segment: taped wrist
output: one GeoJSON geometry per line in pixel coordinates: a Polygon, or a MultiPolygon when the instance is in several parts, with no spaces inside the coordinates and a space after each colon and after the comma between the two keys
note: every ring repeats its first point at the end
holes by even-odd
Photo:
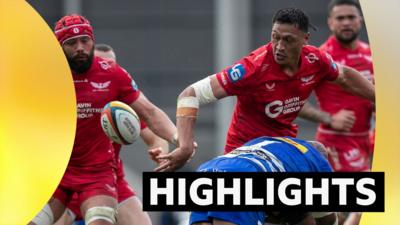
{"type": "Polygon", "coordinates": [[[199,102],[197,98],[192,96],[188,96],[190,97],[183,97],[179,99],[178,98],[177,107],[176,117],[183,117],[196,118],[199,107],[199,102]]]}

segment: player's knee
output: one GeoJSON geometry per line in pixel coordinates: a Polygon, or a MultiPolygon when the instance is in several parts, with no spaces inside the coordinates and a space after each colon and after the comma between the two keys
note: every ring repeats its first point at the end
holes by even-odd
{"type": "Polygon", "coordinates": [[[47,203],[38,214],[31,221],[37,225],[52,225],[54,222],[54,216],[52,211],[49,205],[47,203]]]}
{"type": "Polygon", "coordinates": [[[151,225],[152,223],[150,218],[146,211],[144,213],[140,200],[135,196],[131,196],[133,197],[129,198],[122,202],[118,204],[118,209],[117,220],[119,225],[151,225]]]}
{"type": "Polygon", "coordinates": [[[89,224],[94,221],[99,220],[103,220],[111,223],[112,224],[116,224],[116,209],[110,207],[104,206],[100,206],[96,207],[92,207],[88,209],[85,215],[85,218],[86,224],[89,224]]]}

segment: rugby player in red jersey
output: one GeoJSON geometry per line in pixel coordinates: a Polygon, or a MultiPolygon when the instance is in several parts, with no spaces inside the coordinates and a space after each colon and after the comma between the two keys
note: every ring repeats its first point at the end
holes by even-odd
{"type": "Polygon", "coordinates": [[[70,14],[60,19],[55,25],[55,34],[62,47],[68,61],[73,77],[77,101],[77,127],[75,141],[70,161],[63,177],[53,196],[42,210],[30,223],[35,224],[53,224],[63,213],[66,205],[70,200],[73,194],[77,193],[81,211],[86,223],[91,225],[102,224],[116,224],[117,195],[117,184],[115,152],[109,139],[103,132],[99,121],[102,109],[109,101],[118,100],[129,104],[157,135],[167,140],[172,140],[176,129],[166,114],[154,105],[145,97],[129,74],[115,62],[94,56],[94,37],[92,27],[87,19],[77,14],[70,14]]]}
{"type": "Polygon", "coordinates": [[[295,137],[297,133],[297,127],[292,123],[313,90],[321,83],[333,81],[349,91],[371,101],[375,100],[374,86],[357,71],[349,67],[340,65],[334,62],[329,54],[313,46],[307,45],[310,36],[308,32],[309,20],[302,10],[294,8],[287,8],[275,12],[272,22],[271,42],[257,49],[231,66],[216,74],[212,75],[189,86],[179,95],[177,107],[177,122],[179,147],[170,153],[159,156],[160,159],[167,159],[155,171],[170,171],[182,167],[194,153],[193,139],[194,141],[193,129],[197,116],[199,105],[216,101],[227,96],[237,96],[237,101],[227,137],[225,149],[225,154],[252,139],[262,136],[290,136],[295,137]]]}
{"type": "MultiPolygon", "coordinates": [[[[117,220],[117,225],[150,225],[152,224],[148,214],[142,210],[142,205],[136,194],[125,178],[122,159],[119,156],[121,145],[113,142],[113,146],[116,154],[117,166],[116,172],[117,176],[118,207],[117,220]]],[[[140,136],[150,150],[150,149],[154,151],[156,149],[163,152],[168,152],[168,142],[154,134],[147,126],[142,119],[140,122],[141,127],[140,136]]],[[[78,195],[74,194],[71,200],[67,205],[67,208],[64,214],[54,225],[68,225],[73,224],[74,221],[79,221],[83,220],[78,201],[78,195]]],[[[96,44],[95,46],[94,55],[104,59],[109,59],[116,62],[116,55],[112,47],[106,44],[96,44]]],[[[153,160],[157,162],[155,158],[151,156],[153,160]]]]}
{"type": "MultiPolygon", "coordinates": [[[[315,90],[316,95],[320,108],[318,109],[307,103],[301,112],[300,116],[310,120],[319,122],[320,124],[316,135],[316,139],[330,149],[329,159],[331,164],[335,171],[346,171],[350,172],[367,171],[370,169],[370,162],[372,151],[369,134],[370,128],[370,122],[374,111],[374,107],[372,102],[348,92],[338,85],[331,82],[323,82],[315,90]]],[[[332,34],[324,44],[319,48],[329,53],[336,62],[353,68],[360,72],[364,77],[373,82],[373,66],[371,58],[371,52],[368,44],[359,40],[359,35],[362,25],[361,9],[359,3],[353,0],[334,0],[330,2],[329,11],[328,24],[332,34]]]]}

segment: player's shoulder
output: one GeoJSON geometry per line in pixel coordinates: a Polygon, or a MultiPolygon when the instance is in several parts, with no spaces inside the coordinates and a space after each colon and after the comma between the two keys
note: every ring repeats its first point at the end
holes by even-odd
{"type": "Polygon", "coordinates": [[[307,61],[310,65],[321,65],[321,63],[326,57],[330,57],[328,53],[325,51],[324,50],[312,45],[305,45],[302,50],[302,54],[307,61]]]}
{"type": "Polygon", "coordinates": [[[339,44],[335,36],[332,35],[327,39],[324,43],[323,42],[319,48],[327,51],[328,50],[332,50],[336,47],[335,46],[339,45],[339,44]]]}
{"type": "Polygon", "coordinates": [[[311,45],[304,45],[302,49],[303,54],[306,55],[313,54],[317,55],[321,55],[322,50],[319,48],[315,46],[311,45]]]}
{"type": "Polygon", "coordinates": [[[358,43],[359,50],[363,52],[368,52],[372,51],[370,49],[370,45],[367,43],[363,41],[359,40],[358,43]]]}
{"type": "Polygon", "coordinates": [[[96,56],[95,56],[93,61],[94,65],[96,68],[98,70],[105,73],[113,73],[117,71],[119,66],[118,65],[114,60],[109,59],[96,56]]]}
{"type": "Polygon", "coordinates": [[[333,43],[329,41],[327,41],[322,44],[321,45],[319,48],[320,50],[328,52],[332,52],[334,47],[333,48],[333,43]]]}
{"type": "Polygon", "coordinates": [[[255,64],[261,64],[266,59],[267,55],[271,53],[272,51],[272,47],[270,46],[270,42],[269,44],[263,45],[260,47],[254,50],[249,54],[247,58],[252,62],[255,64]]]}
{"type": "Polygon", "coordinates": [[[103,74],[118,75],[130,75],[127,71],[116,62],[113,60],[105,58],[97,57],[95,57],[94,62],[96,66],[97,71],[99,71],[103,74]]]}

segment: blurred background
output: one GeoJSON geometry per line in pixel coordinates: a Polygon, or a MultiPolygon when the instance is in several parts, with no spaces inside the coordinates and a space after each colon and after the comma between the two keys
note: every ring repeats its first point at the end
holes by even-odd
{"type": "MultiPolygon", "coordinates": [[[[56,0],[50,1],[28,0],[53,30],[55,22],[67,13],[75,12],[83,15],[90,20],[94,28],[96,43],[105,43],[111,45],[116,53],[118,63],[132,75],[142,92],[155,104],[163,110],[175,121],[176,101],[178,95],[184,88],[194,82],[219,71],[270,40],[271,20],[275,10],[292,6],[303,9],[309,16],[312,24],[317,28],[316,32],[310,28],[311,36],[310,44],[318,46],[326,40],[330,33],[326,24],[328,0],[181,0],[127,0],[123,1],[97,0],[56,0]]],[[[199,147],[193,160],[181,170],[192,171],[201,163],[223,153],[226,133],[235,99],[228,99],[221,102],[201,107],[195,133],[199,147]]],[[[142,171],[152,171],[157,165],[148,158],[146,147],[143,142],[139,141],[133,145],[125,146],[121,153],[127,178],[140,197],[142,193],[141,175],[142,171]]],[[[150,212],[154,225],[179,224],[181,214],[172,215],[167,213],[150,212]]],[[[297,118],[296,122],[299,126],[299,138],[313,139],[316,128],[316,124],[297,118]]],[[[364,26],[361,36],[361,40],[368,41],[364,26]]],[[[310,100],[315,103],[314,97],[310,100]]]]}

